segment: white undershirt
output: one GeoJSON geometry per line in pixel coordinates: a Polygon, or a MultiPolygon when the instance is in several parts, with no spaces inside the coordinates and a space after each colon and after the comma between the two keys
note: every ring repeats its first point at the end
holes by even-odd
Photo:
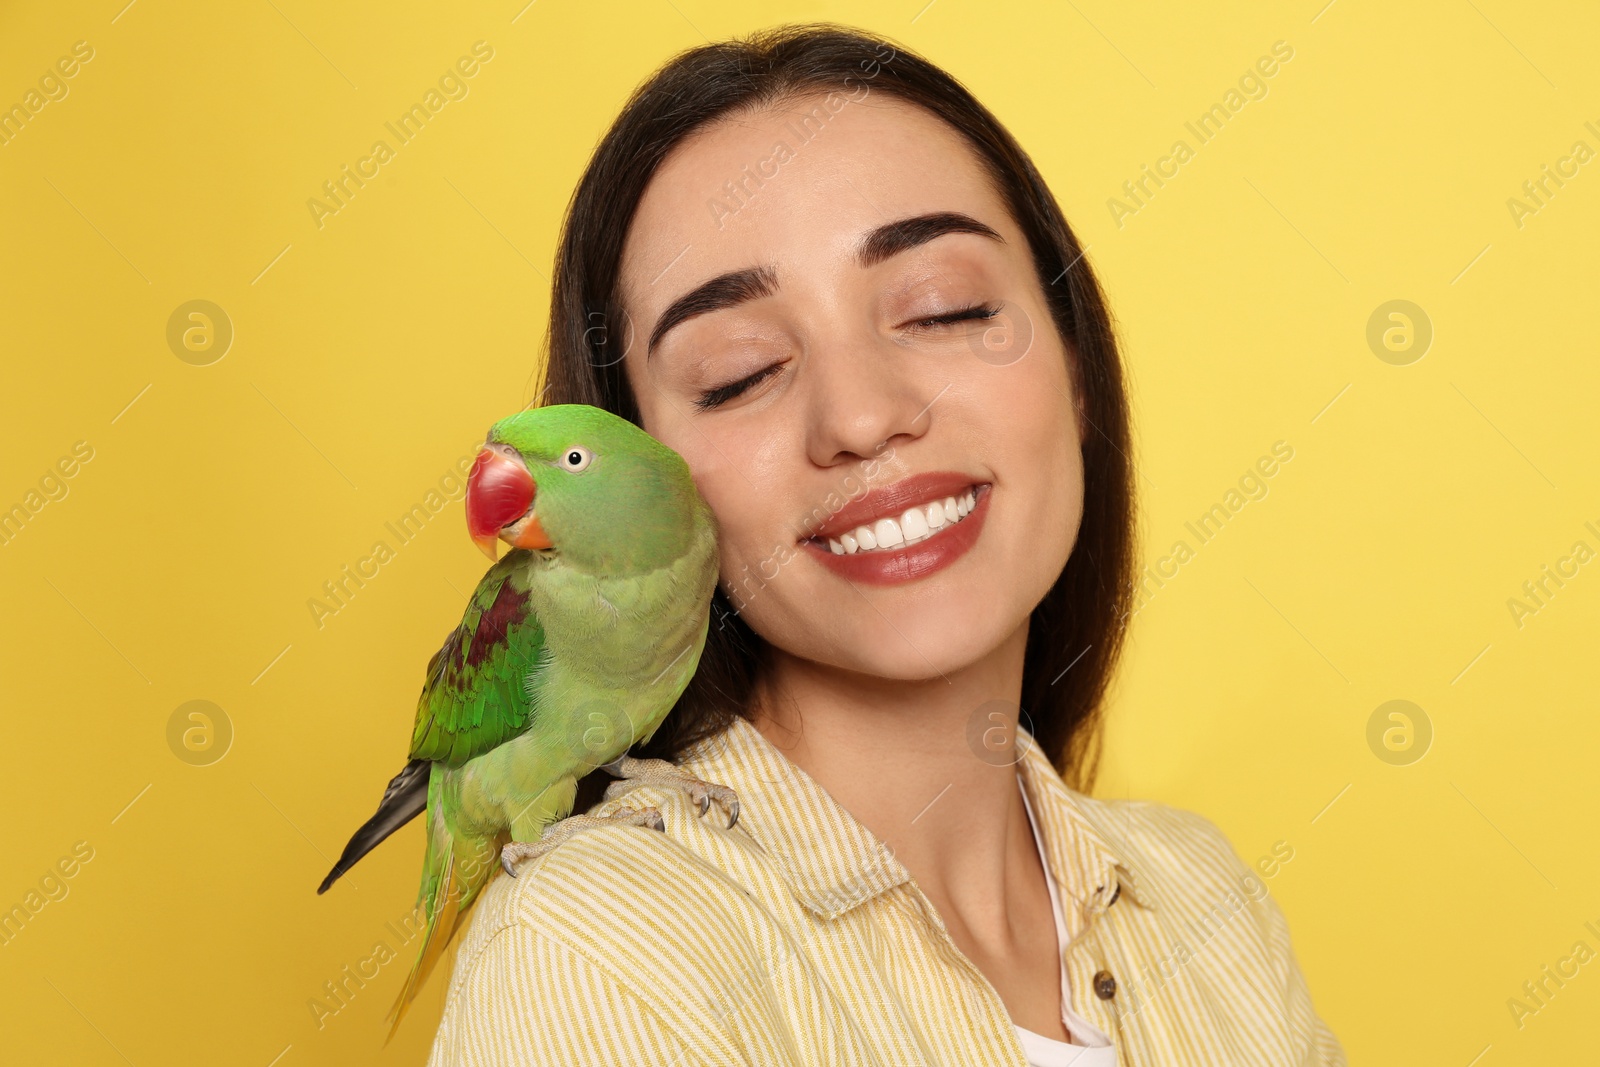
{"type": "Polygon", "coordinates": [[[1062,1018],[1072,1042],[1062,1042],[1016,1026],[1030,1067],[1115,1067],[1118,1059],[1108,1036],[1072,1010],[1070,1006],[1070,989],[1065,961],[1065,952],[1069,938],[1057,886],[1046,859],[1042,840],[1031,809],[1023,779],[1019,773],[1018,780],[1049,891],[1056,930],[1060,968],[1060,991],[1062,1018]]]}

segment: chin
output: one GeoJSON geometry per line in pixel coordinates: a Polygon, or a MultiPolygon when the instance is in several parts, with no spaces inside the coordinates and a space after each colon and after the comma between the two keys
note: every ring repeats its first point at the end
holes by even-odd
{"type": "Polygon", "coordinates": [[[865,656],[858,649],[851,649],[852,658],[859,662],[840,664],[873,677],[910,682],[947,678],[981,661],[1009,638],[1024,620],[1016,619],[997,625],[915,627],[897,623],[899,633],[884,627],[869,638],[878,644],[865,656]]]}
{"type": "Polygon", "coordinates": [[[841,597],[831,589],[797,603],[768,603],[773,615],[783,616],[775,627],[754,611],[747,618],[753,628],[790,654],[806,660],[874,677],[902,681],[917,681],[947,677],[978,662],[1008,640],[1029,617],[1028,603],[1018,590],[1007,596],[942,594],[896,601],[876,595],[871,603],[846,586],[841,597]]]}

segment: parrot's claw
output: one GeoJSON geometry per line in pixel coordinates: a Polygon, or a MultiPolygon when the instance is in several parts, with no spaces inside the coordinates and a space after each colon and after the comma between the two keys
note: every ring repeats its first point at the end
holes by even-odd
{"type": "MultiPolygon", "coordinates": [[[[640,759],[624,756],[602,767],[609,773],[630,783],[646,783],[681,788],[687,792],[692,803],[697,804],[699,817],[709,812],[713,800],[721,804],[729,811],[728,829],[732,828],[738,820],[740,807],[736,792],[728,787],[695,778],[673,763],[656,759],[640,759]]],[[[607,799],[620,794],[619,783],[612,783],[607,790],[607,799]]]]}
{"type": "Polygon", "coordinates": [[[575,834],[588,829],[617,824],[639,826],[665,832],[665,821],[658,808],[649,807],[641,809],[621,809],[608,816],[575,815],[547,827],[537,842],[509,842],[501,849],[501,866],[512,878],[517,876],[516,863],[526,860],[535,859],[556,848],[575,834]]]}
{"type": "Polygon", "coordinates": [[[727,796],[717,798],[723,800],[729,811],[729,818],[727,827],[731,829],[737,822],[740,811],[740,805],[738,800],[731,790],[725,787],[711,786],[707,783],[709,788],[701,794],[699,801],[699,809],[698,816],[703,817],[709,810],[712,804],[712,790],[722,789],[726,791],[727,796]]]}
{"type": "Polygon", "coordinates": [[[721,803],[728,809],[729,815],[727,827],[731,829],[737,821],[740,808],[737,796],[731,788],[687,777],[678,783],[689,792],[691,800],[698,804],[698,814],[701,818],[710,810],[713,800],[721,803]]]}
{"type": "Polygon", "coordinates": [[[703,816],[709,811],[713,799],[720,802],[728,809],[729,815],[727,828],[731,829],[737,822],[740,811],[740,805],[736,795],[732,788],[695,780],[685,783],[685,788],[689,789],[692,799],[697,793],[699,797],[699,815],[703,816]]]}

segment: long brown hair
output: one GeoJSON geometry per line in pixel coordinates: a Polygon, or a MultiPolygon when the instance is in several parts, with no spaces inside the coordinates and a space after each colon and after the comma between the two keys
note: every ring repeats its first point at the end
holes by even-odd
{"type": "MultiPolygon", "coordinates": [[[[1132,600],[1134,503],[1128,409],[1117,347],[1103,293],[1053,195],[1025,152],[996,118],[948,73],[886,38],[831,22],[777,27],[680,52],[637,88],[597,147],[571,199],[557,254],[544,381],[545,402],[594,404],[638,423],[641,417],[621,364],[633,337],[619,299],[619,269],[624,242],[639,202],[658,167],[683,139],[730,113],[831,91],[859,92],[862,85],[926,109],[962,134],[986,169],[1026,238],[1057,329],[1065,342],[1084,423],[1084,514],[1075,546],[1059,578],[1032,613],[1023,671],[1022,720],[1068,783],[1084,791],[1092,788],[1099,759],[1101,705],[1119,654],[1132,600]]],[[[635,754],[673,759],[747,715],[764,644],[718,589],[713,598],[711,629],[696,675],[654,737],[635,754]]],[[[596,771],[581,783],[576,811],[596,803],[608,778],[596,771]]]]}

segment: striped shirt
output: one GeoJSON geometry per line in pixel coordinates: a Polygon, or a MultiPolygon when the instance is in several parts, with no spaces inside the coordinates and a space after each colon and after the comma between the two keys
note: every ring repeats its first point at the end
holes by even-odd
{"type": "MultiPolygon", "coordinates": [[[[702,818],[680,788],[618,782],[592,815],[651,804],[662,811],[667,833],[620,824],[587,831],[488,885],[464,931],[429,1067],[529,1064],[784,1067],[895,1065],[1026,1067],[1026,1057],[1014,1025],[993,986],[956,947],[937,912],[893,852],[750,724],[740,720],[682,762],[685,771],[736,790],[742,815],[732,831],[715,811],[702,818]]],[[[1339,1042],[1314,1010],[1280,907],[1216,826],[1196,814],[1150,802],[1098,800],[1070,790],[1029,735],[1021,730],[1019,771],[1065,908],[1070,940],[1064,955],[1073,1011],[1110,1037],[1121,1067],[1340,1065],[1346,1062],[1339,1042]]]]}

